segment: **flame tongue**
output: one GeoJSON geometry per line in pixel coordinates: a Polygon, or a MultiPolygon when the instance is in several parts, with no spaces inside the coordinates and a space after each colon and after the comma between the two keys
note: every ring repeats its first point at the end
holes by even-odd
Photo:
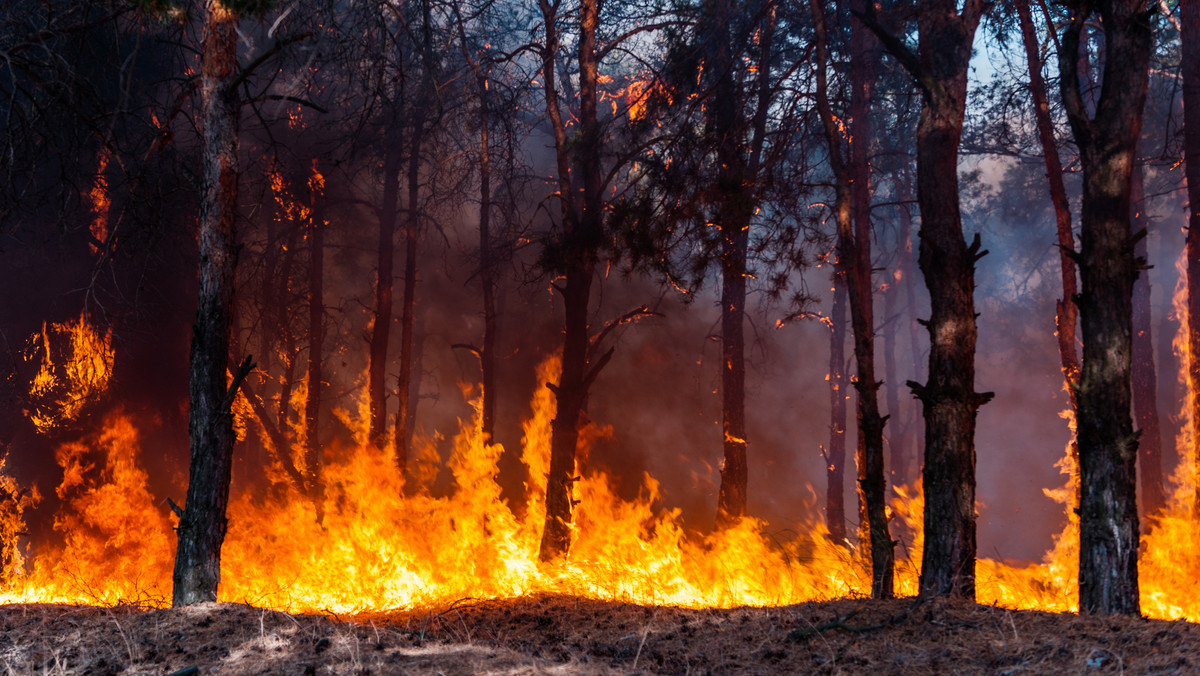
{"type": "MultiPolygon", "coordinates": [[[[522,459],[528,471],[528,502],[519,518],[502,498],[496,478],[501,446],[485,444],[477,420],[463,423],[448,463],[456,488],[449,496],[435,497],[419,485],[406,491],[389,456],[366,444],[336,449],[324,470],[323,516],[319,524],[312,498],[295,490],[276,459],[265,494],[243,491],[231,503],[228,534],[223,551],[221,598],[291,611],[350,612],[450,603],[465,598],[498,598],[550,591],[608,600],[696,607],[785,604],[867,594],[870,582],[861,554],[831,541],[823,523],[802,524],[799,536],[780,542],[760,520],[746,519],[728,530],[703,536],[685,531],[679,510],[658,510],[659,483],[647,474],[638,500],[622,500],[605,474],[585,471],[576,488],[579,505],[570,559],[550,568],[537,562],[553,405],[553,396],[542,389],[525,424],[522,459]]],[[[164,605],[169,597],[174,540],[169,512],[150,493],[147,473],[138,466],[139,438],[129,416],[119,412],[110,415],[101,431],[60,447],[57,456],[65,478],[57,490],[64,506],[55,523],[64,543],[34,550],[32,570],[10,565],[0,601],[112,603],[134,602],[164,605]]],[[[982,559],[978,567],[978,600],[1008,607],[1074,611],[1076,538],[1070,522],[1044,563],[1020,566],[982,559]]],[[[1143,608],[1152,616],[1200,618],[1190,587],[1200,567],[1191,519],[1172,515],[1155,520],[1143,553],[1143,608]]],[[[921,544],[921,491],[898,487],[891,509],[894,523],[912,539],[897,567],[897,592],[915,595],[921,544]]],[[[559,364],[552,358],[539,368],[539,382],[554,381],[559,364]]],[[[2,551],[16,552],[11,534],[2,551]]]]}

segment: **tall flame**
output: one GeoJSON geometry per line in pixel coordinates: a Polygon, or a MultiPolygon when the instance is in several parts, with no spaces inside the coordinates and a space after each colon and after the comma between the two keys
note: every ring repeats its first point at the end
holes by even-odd
{"type": "MultiPolygon", "coordinates": [[[[291,483],[277,460],[267,469],[267,484],[240,488],[231,502],[227,537],[223,548],[221,598],[291,611],[349,612],[444,604],[467,598],[501,598],[551,590],[591,598],[692,607],[764,606],[868,594],[871,585],[865,553],[831,541],[823,522],[790,523],[797,535],[782,539],[763,521],[747,517],[729,529],[703,535],[685,529],[679,509],[662,509],[659,481],[646,474],[637,499],[621,499],[607,475],[588,468],[586,444],[607,433],[597,426],[584,431],[579,455],[582,477],[576,484],[577,510],[571,551],[567,561],[545,566],[538,557],[555,396],[543,386],[535,392],[519,454],[527,472],[527,498],[518,511],[503,497],[497,478],[502,446],[485,442],[478,412],[460,425],[446,463],[455,483],[448,495],[436,496],[427,488],[437,451],[429,444],[419,455],[428,467],[406,486],[391,457],[356,434],[357,442],[325,449],[322,491],[317,499],[291,483]]],[[[56,457],[65,477],[56,491],[63,505],[53,524],[63,541],[31,549],[15,546],[21,515],[0,514],[0,552],[28,553],[31,566],[18,559],[0,577],[0,601],[167,604],[174,548],[173,518],[164,500],[151,495],[146,471],[139,466],[140,441],[130,415],[110,413],[101,430],[59,447],[56,457]]],[[[977,568],[977,594],[981,603],[1067,612],[1077,609],[1078,520],[1072,516],[1075,496],[1073,477],[1064,488],[1047,492],[1065,506],[1066,525],[1042,563],[1024,565],[981,558],[977,568]]],[[[1200,570],[1197,530],[1187,511],[1177,509],[1152,520],[1142,542],[1142,608],[1150,617],[1200,619],[1200,600],[1191,592],[1200,570]]],[[[921,554],[923,497],[920,489],[900,486],[890,507],[891,518],[910,539],[897,551],[896,592],[915,595],[921,554]]],[[[538,382],[555,382],[560,366],[556,356],[538,366],[538,382]]],[[[347,424],[363,425],[364,413],[343,412],[347,424]]],[[[16,485],[0,475],[0,491],[16,485]]]]}

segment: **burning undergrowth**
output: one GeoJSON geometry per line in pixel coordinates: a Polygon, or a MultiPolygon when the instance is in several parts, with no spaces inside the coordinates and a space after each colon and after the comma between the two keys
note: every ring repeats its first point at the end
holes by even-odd
{"type": "MultiPolygon", "coordinates": [[[[268,482],[243,486],[232,501],[222,563],[221,599],[290,612],[355,613],[438,607],[464,598],[507,599],[550,593],[595,600],[690,608],[768,607],[865,595],[870,580],[857,550],[831,540],[822,522],[801,523],[787,538],[766,522],[749,518],[724,531],[697,533],[684,528],[678,509],[664,508],[655,479],[646,474],[637,499],[620,498],[606,474],[589,470],[582,452],[574,499],[580,502],[570,558],[550,566],[537,561],[554,397],[539,390],[525,424],[521,458],[527,472],[526,501],[516,508],[503,496],[497,477],[502,447],[484,442],[477,420],[463,421],[446,464],[455,485],[446,495],[435,495],[420,478],[436,475],[436,468],[414,469],[406,486],[388,453],[368,443],[333,445],[322,458],[322,490],[314,494],[291,482],[278,454],[268,468],[268,482]]],[[[53,526],[61,538],[54,544],[25,542],[18,527],[7,528],[8,569],[1,598],[7,602],[166,605],[170,592],[175,520],[164,499],[152,494],[148,472],[140,466],[141,440],[131,417],[117,409],[96,432],[57,448],[63,479],[56,492],[61,504],[53,526]]],[[[1147,615],[1168,619],[1200,617],[1190,586],[1200,568],[1188,515],[1163,515],[1151,521],[1143,543],[1142,604],[1147,615]]],[[[1076,608],[1074,579],[1076,542],[1071,522],[1043,563],[1019,565],[984,559],[978,565],[980,601],[1008,607],[1069,612],[1076,608]]],[[[921,543],[921,493],[898,487],[891,517],[905,535],[898,566],[898,589],[903,596],[915,594],[921,543]]],[[[556,378],[557,360],[542,364],[538,379],[550,383],[556,378]]],[[[584,441],[603,437],[606,430],[592,426],[584,441]]],[[[33,505],[29,495],[10,520],[33,505]]],[[[301,464],[303,449],[292,449],[293,461],[301,464]]],[[[436,451],[421,462],[435,463],[436,451]]]]}

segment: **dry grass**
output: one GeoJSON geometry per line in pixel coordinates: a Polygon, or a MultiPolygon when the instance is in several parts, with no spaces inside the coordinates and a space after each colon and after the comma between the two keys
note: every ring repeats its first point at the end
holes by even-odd
{"type": "Polygon", "coordinates": [[[1104,618],[1009,610],[958,602],[871,601],[850,599],[777,608],[714,610],[655,608],[553,595],[500,601],[466,601],[442,608],[358,616],[351,621],[331,616],[292,615],[236,604],[207,604],[178,611],[38,605],[0,606],[0,674],[171,674],[195,666],[197,674],[599,674],[604,673],[891,674],[1200,674],[1200,625],[1126,618],[1104,618]]]}

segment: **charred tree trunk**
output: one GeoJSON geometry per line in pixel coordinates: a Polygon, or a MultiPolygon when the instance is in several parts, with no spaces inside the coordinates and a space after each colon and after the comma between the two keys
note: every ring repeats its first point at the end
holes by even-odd
{"type": "Polygon", "coordinates": [[[974,598],[976,545],[974,435],[978,408],[992,396],[974,392],[974,362],[977,332],[973,293],[975,263],[981,255],[978,235],[969,247],[963,237],[958,191],[958,152],[965,109],[967,76],[974,33],[987,4],[981,0],[966,0],[960,15],[953,0],[921,3],[918,12],[919,48],[915,55],[905,44],[874,21],[872,4],[866,6],[870,24],[888,49],[915,78],[922,90],[922,110],[917,132],[917,195],[921,213],[919,262],[931,300],[929,378],[925,385],[910,381],[910,386],[925,408],[924,492],[925,496],[924,529],[925,536],[920,583],[921,595],[974,598]]]}
{"type": "Polygon", "coordinates": [[[370,442],[379,449],[384,448],[387,428],[387,390],[386,379],[393,305],[394,269],[394,244],[396,219],[399,203],[399,180],[402,163],[400,121],[393,116],[385,137],[386,148],[382,173],[383,187],[382,203],[378,211],[379,229],[377,248],[377,271],[374,318],[370,343],[370,358],[368,379],[370,414],[370,442]]]}
{"type": "MultiPolygon", "coordinates": [[[[279,399],[276,410],[276,426],[282,433],[290,438],[289,432],[295,411],[292,406],[291,399],[295,385],[298,350],[296,333],[292,327],[291,308],[289,304],[291,297],[290,283],[296,255],[301,227],[294,226],[289,234],[280,278],[277,282],[277,293],[276,297],[279,301],[277,311],[278,323],[283,343],[279,399]]],[[[280,455],[288,455],[290,461],[292,450],[290,443],[279,449],[280,455]]],[[[299,490],[304,490],[301,482],[295,486],[299,490]]]]}
{"type": "Polygon", "coordinates": [[[1078,437],[1080,464],[1080,607],[1084,612],[1139,615],[1137,560],[1139,528],[1136,499],[1137,440],[1131,420],[1132,290],[1138,273],[1130,221],[1131,176],[1146,94],[1152,33],[1145,1],[1100,0],[1072,8],[1076,18],[1063,32],[1060,60],[1062,96],[1083,167],[1082,246],[1078,255],[1082,286],[1079,302],[1084,351],[1078,401],[1078,437]],[[1080,32],[1092,13],[1097,13],[1104,31],[1103,91],[1092,118],[1083,99],[1078,64],[1081,54],[1080,32]]]}
{"type": "Polygon", "coordinates": [[[712,88],[707,132],[715,143],[718,168],[715,192],[717,201],[715,222],[720,229],[719,258],[722,280],[722,410],[723,456],[716,522],[719,527],[732,526],[746,514],[748,483],[747,435],[745,411],[745,345],[744,328],[748,270],[749,234],[758,202],[757,190],[772,90],[770,79],[772,50],[777,5],[769,0],[754,12],[759,19],[754,67],[750,71],[757,74],[752,86],[744,88],[736,75],[731,23],[738,9],[727,0],[715,0],[708,21],[709,60],[715,80],[712,88]],[[742,115],[745,108],[754,111],[749,121],[742,115]]]}
{"type": "Polygon", "coordinates": [[[236,14],[215,0],[205,4],[201,55],[200,114],[203,160],[199,220],[199,298],[191,345],[189,437],[191,453],[187,496],[178,527],[178,541],[173,578],[173,607],[216,600],[220,576],[220,551],[226,531],[226,514],[235,436],[232,426],[231,404],[241,379],[251,367],[248,358],[230,384],[227,379],[236,251],[235,225],[238,172],[238,99],[234,85],[238,72],[236,14]]]}
{"type": "Polygon", "coordinates": [[[872,134],[869,111],[869,98],[873,82],[872,55],[875,45],[859,21],[855,21],[851,30],[851,96],[849,116],[851,120],[849,152],[844,154],[841,133],[829,102],[826,69],[829,60],[823,8],[819,0],[810,0],[816,33],[817,81],[816,103],[823,124],[831,165],[835,178],[835,214],[838,230],[838,264],[848,290],[856,367],[858,437],[857,460],[861,514],[860,527],[868,544],[872,562],[872,598],[890,598],[893,593],[893,547],[887,525],[883,452],[883,431],[885,420],[880,414],[878,403],[879,382],[875,378],[872,268],[871,264],[870,177],[868,146],[872,134]]]}
{"type": "Polygon", "coordinates": [[[727,213],[720,221],[722,232],[721,242],[722,308],[721,320],[722,358],[721,384],[722,400],[723,459],[718,501],[717,524],[722,527],[733,525],[745,514],[747,497],[748,469],[745,412],[745,344],[744,329],[746,293],[746,271],[749,219],[743,220],[727,213]]]}
{"type": "MultiPolygon", "coordinates": [[[[911,361],[908,365],[911,373],[918,375],[921,361],[921,336],[916,287],[916,256],[913,250],[913,222],[910,204],[913,200],[912,177],[909,170],[899,172],[898,196],[902,206],[900,213],[901,238],[903,245],[899,270],[907,302],[906,322],[908,329],[911,361]]],[[[915,405],[911,405],[905,419],[906,457],[912,459],[912,473],[905,476],[905,484],[923,473],[923,462],[918,460],[924,445],[924,427],[918,416],[915,405]]]]}
{"type": "Polygon", "coordinates": [[[847,544],[847,538],[844,499],[844,476],[846,449],[847,397],[844,348],[845,344],[847,292],[840,271],[833,274],[834,293],[831,311],[831,327],[830,368],[829,373],[831,417],[829,448],[825,454],[827,483],[826,506],[826,517],[831,540],[839,544],[847,544]]]}
{"type": "Polygon", "coordinates": [[[562,369],[558,384],[552,388],[556,398],[556,416],[552,423],[551,455],[546,498],[546,516],[540,548],[540,560],[550,561],[564,557],[570,548],[573,512],[576,502],[573,489],[577,478],[575,457],[578,444],[579,430],[586,392],[588,338],[587,311],[593,274],[590,265],[567,271],[565,283],[561,290],[565,312],[562,369]]]}
{"type": "Polygon", "coordinates": [[[853,257],[853,266],[848,268],[848,284],[857,371],[855,386],[858,394],[858,450],[859,486],[866,512],[873,570],[872,598],[891,598],[893,594],[893,543],[889,532],[886,511],[886,482],[883,435],[886,417],[881,415],[878,402],[880,383],[876,378],[875,359],[875,332],[871,244],[873,229],[871,223],[871,200],[872,192],[868,149],[874,134],[869,108],[875,76],[874,66],[879,49],[876,41],[859,21],[852,19],[850,76],[851,82],[849,163],[847,169],[853,226],[852,239],[845,239],[847,260],[853,257]]]}
{"type": "Polygon", "coordinates": [[[602,204],[599,148],[601,141],[597,112],[598,82],[597,33],[599,16],[597,0],[585,0],[580,4],[578,57],[579,71],[579,130],[569,149],[555,85],[556,56],[559,43],[555,29],[558,7],[547,0],[540,0],[546,31],[542,69],[546,105],[555,138],[560,194],[563,209],[558,266],[564,281],[558,289],[563,299],[564,311],[562,366],[559,382],[552,388],[556,396],[556,416],[552,424],[551,454],[546,497],[546,514],[539,554],[540,561],[549,562],[565,557],[570,547],[574,505],[573,488],[576,479],[576,455],[580,426],[588,389],[597,372],[589,363],[588,311],[594,268],[601,240],[602,204]]]}
{"type": "Polygon", "coordinates": [[[317,506],[318,522],[322,521],[322,512],[320,468],[321,462],[320,427],[320,411],[323,385],[324,283],[324,248],[325,228],[315,208],[310,216],[309,231],[310,250],[308,328],[309,345],[307,371],[307,394],[305,404],[305,490],[317,506]]]}
{"type": "Polygon", "coordinates": [[[710,10],[706,35],[708,52],[706,69],[711,68],[714,79],[707,132],[716,144],[718,171],[716,190],[718,202],[713,220],[719,229],[719,261],[721,277],[721,375],[723,458],[716,519],[718,527],[728,527],[745,515],[748,477],[745,414],[744,328],[749,221],[753,206],[746,204],[745,161],[741,147],[744,124],[739,121],[743,100],[741,87],[735,75],[732,38],[730,29],[735,10],[727,0],[715,0],[710,10]]]}
{"type": "MultiPolygon", "coordinates": [[[[1139,275],[1134,285],[1132,314],[1133,330],[1132,396],[1138,437],[1138,459],[1143,516],[1155,514],[1165,507],[1166,501],[1164,490],[1162,462],[1162,435],[1158,408],[1157,381],[1153,340],[1151,309],[1151,287],[1147,275],[1139,275]]],[[[1142,165],[1135,163],[1132,181],[1133,227],[1135,234],[1148,231],[1149,220],[1145,210],[1145,200],[1142,165]]],[[[1134,254],[1137,260],[1143,262],[1147,259],[1147,236],[1141,236],[1137,241],[1134,254]]]]}
{"type": "MultiPolygon", "coordinates": [[[[1191,403],[1190,420],[1193,430],[1200,430],[1200,375],[1200,3],[1195,0],[1181,0],[1179,5],[1182,53],[1181,59],[1184,126],[1184,152],[1189,210],[1188,229],[1186,242],[1188,331],[1186,360],[1188,377],[1188,399],[1191,403]]],[[[1189,455],[1197,469],[1194,478],[1193,514],[1200,515],[1200,443],[1189,449],[1180,449],[1181,453],[1189,455]]]]}
{"type": "Polygon", "coordinates": [[[497,315],[495,303],[495,288],[490,229],[491,201],[490,147],[489,132],[490,123],[488,107],[486,80],[480,76],[480,201],[479,224],[480,272],[484,317],[484,330],[480,356],[482,380],[481,421],[483,438],[489,443],[494,441],[496,393],[495,388],[495,346],[497,335],[497,315]]]}
{"type": "Polygon", "coordinates": [[[897,344],[899,318],[897,309],[900,291],[898,269],[884,292],[884,311],[885,319],[882,327],[884,364],[884,395],[888,413],[886,417],[891,424],[890,433],[885,437],[888,450],[886,467],[893,486],[906,484],[908,475],[906,450],[909,443],[902,415],[898,383],[897,344]]]}
{"type": "Polygon", "coordinates": [[[479,62],[468,50],[468,41],[461,17],[458,21],[458,28],[464,56],[474,75],[479,108],[479,153],[480,191],[478,235],[479,239],[479,271],[484,321],[482,344],[478,351],[481,369],[481,433],[488,443],[494,442],[495,411],[496,404],[495,377],[496,366],[495,347],[497,335],[497,315],[495,299],[495,275],[491,242],[492,185],[491,180],[491,142],[490,137],[491,117],[488,75],[479,62]]]}
{"type": "Polygon", "coordinates": [[[399,374],[397,380],[398,405],[393,443],[395,460],[398,472],[403,475],[407,469],[412,421],[410,415],[414,387],[412,381],[416,299],[416,288],[418,281],[418,253],[420,240],[421,216],[419,207],[420,191],[420,161],[425,122],[424,112],[419,112],[416,116],[408,161],[407,178],[407,205],[404,231],[405,255],[404,288],[401,311],[401,337],[399,374]]]}

